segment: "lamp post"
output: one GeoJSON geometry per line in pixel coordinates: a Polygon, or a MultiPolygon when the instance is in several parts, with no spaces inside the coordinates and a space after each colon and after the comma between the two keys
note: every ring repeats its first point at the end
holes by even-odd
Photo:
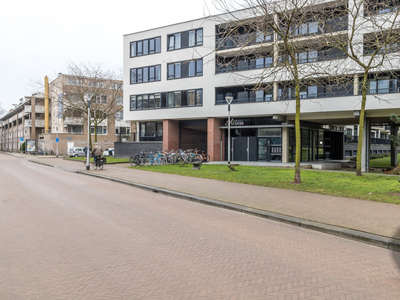
{"type": "Polygon", "coordinates": [[[89,160],[90,156],[90,143],[89,145],[90,139],[90,102],[93,95],[94,94],[87,94],[87,101],[88,113],[87,117],[88,121],[88,128],[87,133],[88,131],[87,143],[86,160],[86,170],[90,170],[89,160]]]}
{"type": "Polygon", "coordinates": [[[232,103],[233,97],[229,96],[228,95],[225,99],[228,105],[228,167],[230,167],[230,157],[231,152],[230,145],[230,104],[232,103]]]}

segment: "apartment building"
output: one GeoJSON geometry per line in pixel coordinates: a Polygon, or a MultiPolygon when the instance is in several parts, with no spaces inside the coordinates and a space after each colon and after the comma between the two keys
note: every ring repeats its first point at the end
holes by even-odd
{"type": "MultiPolygon", "coordinates": [[[[60,73],[49,85],[49,109],[47,113],[49,117],[49,127],[45,128],[45,113],[44,94],[40,93],[21,99],[19,105],[0,119],[4,123],[0,123],[0,146],[3,151],[19,151],[21,136],[25,142],[28,138],[35,140],[37,149],[58,151],[58,155],[66,155],[70,147],[86,146],[88,137],[87,112],[76,106],[75,110],[73,106],[68,105],[69,101],[76,101],[78,92],[83,93],[87,92],[92,95],[91,114],[95,113],[94,109],[107,111],[107,117],[96,125],[97,141],[103,149],[114,148],[114,142],[120,142],[136,138],[131,132],[136,133],[136,122],[124,121],[122,107],[122,81],[117,81],[102,83],[102,79],[97,79],[95,87],[82,81],[87,80],[74,76],[60,73]]],[[[91,126],[92,141],[94,140],[95,126],[91,126]]]]}
{"type": "MultiPolygon", "coordinates": [[[[40,93],[36,93],[31,96],[27,96],[19,100],[14,109],[10,110],[7,114],[0,118],[0,150],[13,152],[14,151],[20,151],[20,145],[27,140],[30,139],[38,140],[39,135],[45,127],[45,115],[44,94],[40,93]]],[[[47,113],[50,114],[51,110],[47,113]]]]}
{"type": "MultiPolygon", "coordinates": [[[[227,160],[227,97],[233,97],[230,113],[231,117],[231,156],[234,161],[263,161],[286,162],[294,161],[295,147],[294,125],[295,115],[294,87],[283,73],[279,80],[264,78],[265,87],[257,89],[257,81],[251,81],[266,68],[276,68],[285,55],[279,52],[279,37],[271,31],[257,32],[238,24],[237,20],[246,18],[246,12],[236,12],[233,17],[227,14],[204,18],[130,34],[124,35],[124,119],[139,122],[140,137],[152,136],[161,140],[165,149],[196,148],[207,151],[213,161],[227,160]],[[237,35],[231,36],[233,26],[237,35]],[[245,45],[238,41],[246,41],[245,45]]],[[[302,161],[329,160],[339,160],[344,158],[344,127],[358,125],[359,120],[360,100],[359,77],[363,73],[359,67],[353,66],[350,73],[341,74],[347,83],[335,86],[328,76],[317,85],[304,86],[301,91],[301,125],[302,161]]],[[[398,78],[400,65],[392,65],[390,70],[381,68],[378,73],[371,74],[366,110],[363,169],[367,168],[370,145],[371,126],[390,126],[389,114],[400,113],[400,82],[398,78]]],[[[304,51],[297,53],[298,64],[326,64],[355,65],[334,47],[313,48],[318,43],[320,23],[310,22],[302,25],[293,38],[304,44],[304,51]],[[306,38],[312,34],[312,43],[306,38]]],[[[319,20],[324,24],[335,24],[331,28],[336,34],[347,35],[351,20],[346,15],[326,20],[319,20]]],[[[360,49],[360,55],[367,55],[368,49],[360,49]]]]}

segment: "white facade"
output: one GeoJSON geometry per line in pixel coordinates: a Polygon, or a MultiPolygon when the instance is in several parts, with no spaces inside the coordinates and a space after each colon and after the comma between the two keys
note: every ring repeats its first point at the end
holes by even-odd
{"type": "MultiPolygon", "coordinates": [[[[232,55],[235,51],[239,54],[247,49],[238,49],[216,50],[216,26],[226,23],[227,15],[215,16],[125,35],[123,47],[124,63],[124,120],[140,122],[171,120],[192,120],[216,118],[227,118],[227,105],[216,104],[216,88],[248,85],[252,83],[249,78],[263,72],[262,68],[237,72],[216,73],[216,56],[232,55]],[[159,109],[130,110],[130,96],[179,91],[191,89],[203,89],[203,106],[161,108],[159,109]],[[203,76],[167,80],[167,63],[198,59],[203,59],[203,76]],[[168,44],[167,36],[176,33],[202,28],[203,32],[203,45],[177,50],[167,51],[168,44]],[[130,84],[130,69],[161,65],[161,81],[130,84]],[[130,58],[131,43],[161,36],[161,53],[139,56],[130,58]]],[[[334,97],[305,99],[301,100],[301,120],[320,125],[340,126],[358,124],[357,112],[361,106],[361,96],[358,90],[358,78],[363,71],[348,58],[340,60],[341,69],[334,74],[342,73],[354,76],[354,90],[352,94],[341,97],[334,97]]],[[[278,115],[289,123],[293,124],[295,113],[295,100],[278,100],[277,90],[279,82],[275,82],[273,100],[266,102],[238,103],[231,105],[231,116],[235,118],[251,118],[278,115]]],[[[400,84],[398,90],[393,90],[389,93],[383,93],[378,96],[372,95],[367,95],[366,117],[373,119],[373,122],[389,122],[388,116],[392,113],[400,114],[400,84]]],[[[393,56],[390,66],[382,66],[379,71],[392,70],[400,70],[400,63],[397,56],[393,56]]],[[[250,49],[258,48],[262,49],[273,48],[275,43],[265,43],[246,47],[250,49]]],[[[321,61],[312,64],[319,64],[329,69],[334,61],[325,62],[321,61]]],[[[287,74],[281,73],[281,81],[287,80],[287,74]]],[[[308,67],[307,63],[300,65],[305,71],[308,67]]],[[[348,18],[348,26],[351,25],[352,18],[348,18]]],[[[275,51],[275,63],[279,54],[275,51]]],[[[304,43],[307,43],[307,37],[303,37],[304,43]]],[[[348,34],[345,29],[341,34],[348,34]]],[[[359,35],[362,40],[362,32],[360,31],[359,35]]],[[[359,50],[362,56],[362,46],[359,50]]],[[[276,33],[274,40],[277,41],[276,33]]]]}

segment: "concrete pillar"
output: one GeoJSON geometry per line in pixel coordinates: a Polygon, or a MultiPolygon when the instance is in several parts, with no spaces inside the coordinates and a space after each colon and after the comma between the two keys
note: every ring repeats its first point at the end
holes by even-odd
{"type": "MultiPolygon", "coordinates": [[[[397,153],[397,146],[396,148],[392,140],[390,145],[391,153],[391,166],[395,166],[398,164],[397,153]]],[[[393,125],[391,125],[390,134],[396,136],[397,136],[399,126],[393,125]]]]}
{"type": "Polygon", "coordinates": [[[136,142],[139,142],[140,140],[140,128],[139,124],[140,126],[139,122],[136,122],[136,132],[135,130],[136,134],[136,142]]]}
{"type": "Polygon", "coordinates": [[[359,140],[358,142],[362,142],[362,147],[361,166],[361,171],[364,172],[368,172],[369,168],[370,150],[370,139],[371,131],[370,118],[365,118],[363,132],[364,132],[362,141],[359,140]]]}
{"type": "Polygon", "coordinates": [[[225,138],[224,130],[221,130],[219,127],[224,125],[224,119],[220,118],[208,118],[207,123],[207,152],[210,156],[210,161],[221,161],[225,159],[224,155],[225,151],[225,141],[224,136],[225,138]],[[222,138],[220,137],[222,132],[222,138]],[[222,157],[220,156],[222,151],[222,157]]]}
{"type": "Polygon", "coordinates": [[[358,95],[359,87],[359,77],[356,73],[354,76],[354,86],[353,91],[354,95],[358,95]]]}
{"type": "Polygon", "coordinates": [[[273,101],[277,101],[278,99],[279,86],[277,82],[274,82],[273,85],[273,101]]]}
{"type": "Polygon", "coordinates": [[[35,111],[36,101],[35,97],[32,97],[31,100],[31,123],[32,121],[31,128],[31,139],[36,139],[36,148],[38,145],[38,143],[36,129],[36,115],[35,111]]]}
{"type": "Polygon", "coordinates": [[[282,163],[286,163],[289,162],[289,128],[287,127],[283,127],[282,130],[282,163]]]}
{"type": "Polygon", "coordinates": [[[179,133],[179,121],[177,120],[163,120],[163,148],[168,150],[167,151],[175,150],[179,149],[179,142],[180,138],[179,133]]]}

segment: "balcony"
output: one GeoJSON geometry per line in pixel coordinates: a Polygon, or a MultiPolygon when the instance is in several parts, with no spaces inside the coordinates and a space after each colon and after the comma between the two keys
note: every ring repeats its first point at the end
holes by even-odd
{"type": "Polygon", "coordinates": [[[81,117],[66,117],[64,120],[64,126],[66,127],[68,125],[84,125],[84,119],[81,117]]]}
{"type": "Polygon", "coordinates": [[[35,113],[44,113],[45,111],[45,107],[43,106],[35,106],[35,113]]]}
{"type": "Polygon", "coordinates": [[[23,114],[22,112],[20,113],[19,113],[17,118],[19,119],[22,118],[23,114]]]}
{"type": "MultiPolygon", "coordinates": [[[[45,121],[43,120],[36,120],[35,123],[35,127],[44,127],[45,123],[45,121]]],[[[27,127],[32,127],[32,120],[25,120],[24,126],[27,127]]],[[[51,126],[51,122],[49,122],[49,126],[51,126]]]]}
{"type": "Polygon", "coordinates": [[[30,105],[25,105],[24,112],[24,114],[32,112],[32,106],[30,105]]]}

